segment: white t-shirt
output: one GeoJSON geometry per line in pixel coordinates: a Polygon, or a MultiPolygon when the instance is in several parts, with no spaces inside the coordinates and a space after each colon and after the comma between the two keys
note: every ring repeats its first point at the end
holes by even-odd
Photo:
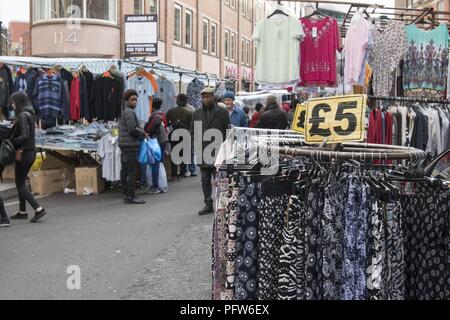
{"type": "Polygon", "coordinates": [[[253,36],[257,49],[256,81],[268,83],[291,83],[299,81],[299,65],[300,41],[304,34],[303,29],[298,19],[292,16],[286,17],[279,15],[262,21],[257,24],[253,36]]]}

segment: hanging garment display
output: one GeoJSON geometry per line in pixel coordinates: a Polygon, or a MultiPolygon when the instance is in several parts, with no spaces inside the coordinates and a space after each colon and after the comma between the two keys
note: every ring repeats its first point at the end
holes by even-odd
{"type": "Polygon", "coordinates": [[[316,19],[302,18],[300,19],[305,35],[301,42],[300,65],[300,70],[301,86],[325,86],[332,87],[337,85],[337,51],[342,48],[339,28],[336,19],[330,17],[326,17],[321,19],[316,19]]]}
{"type": "Polygon", "coordinates": [[[36,83],[34,93],[33,95],[35,108],[38,114],[45,124],[45,126],[55,126],[55,120],[61,117],[65,120],[69,120],[70,116],[69,99],[61,77],[56,74],[48,73],[39,77],[36,83]]]}
{"type": "Polygon", "coordinates": [[[8,66],[1,64],[0,65],[0,108],[5,108],[10,106],[10,96],[12,92],[13,87],[12,77],[11,72],[8,66]]]}
{"type": "Polygon", "coordinates": [[[138,95],[138,99],[137,106],[135,110],[137,116],[140,121],[147,122],[149,118],[150,114],[150,100],[154,93],[153,88],[150,81],[143,76],[139,76],[137,75],[128,79],[126,85],[127,89],[133,89],[137,91],[138,95]]]}
{"type": "Polygon", "coordinates": [[[111,76],[109,72],[94,80],[94,99],[93,104],[92,117],[100,120],[111,121],[115,120],[120,118],[121,114],[123,92],[122,94],[121,89],[121,85],[119,80],[111,76]]]}
{"type": "Polygon", "coordinates": [[[73,78],[70,89],[70,120],[74,121],[78,121],[80,119],[81,111],[81,104],[80,83],[80,79],[78,78],[73,78]]]}
{"type": "Polygon", "coordinates": [[[102,166],[102,177],[108,181],[113,182],[120,181],[121,177],[120,175],[122,166],[121,161],[121,151],[118,145],[118,138],[111,135],[112,134],[107,134],[98,142],[97,153],[101,160],[102,166]]]}
{"type": "Polygon", "coordinates": [[[34,83],[36,80],[36,78],[32,76],[32,74],[28,72],[23,73],[19,71],[14,81],[14,85],[13,92],[25,92],[28,96],[31,100],[32,99],[34,87],[34,83]]]}
{"type": "Polygon", "coordinates": [[[405,26],[402,22],[391,20],[387,25],[382,33],[375,30],[373,34],[374,38],[374,42],[373,49],[370,53],[369,58],[369,63],[373,70],[373,91],[376,96],[389,96],[392,88],[395,84],[395,77],[393,77],[393,73],[399,65],[408,50],[408,43],[405,26]]]}
{"type": "Polygon", "coordinates": [[[257,48],[256,81],[258,82],[274,84],[296,84],[299,80],[299,42],[304,35],[303,30],[297,19],[291,16],[276,15],[257,23],[253,36],[257,48]]]}
{"type": "Polygon", "coordinates": [[[202,107],[202,104],[201,93],[205,86],[205,85],[202,81],[197,78],[196,78],[188,85],[187,92],[188,104],[192,106],[197,109],[202,107]]]}
{"type": "Polygon", "coordinates": [[[449,34],[446,24],[440,24],[435,30],[422,30],[414,24],[407,26],[406,31],[408,42],[408,48],[405,60],[403,75],[403,88],[406,96],[421,98],[445,99],[446,95],[446,80],[448,73],[448,60],[449,34]]]}
{"type": "Polygon", "coordinates": [[[157,80],[158,90],[155,94],[155,97],[162,99],[163,103],[161,109],[164,113],[167,113],[168,111],[176,106],[176,99],[178,95],[178,91],[173,82],[165,78],[160,78],[157,80]]]}
{"type": "MultiPolygon", "coordinates": [[[[359,84],[363,68],[365,69],[366,52],[369,44],[369,35],[370,31],[369,22],[363,18],[359,12],[356,12],[351,21],[350,26],[345,39],[344,49],[345,55],[345,63],[344,80],[346,85],[359,84]]],[[[364,73],[364,80],[365,78],[365,71],[364,73]]]]}

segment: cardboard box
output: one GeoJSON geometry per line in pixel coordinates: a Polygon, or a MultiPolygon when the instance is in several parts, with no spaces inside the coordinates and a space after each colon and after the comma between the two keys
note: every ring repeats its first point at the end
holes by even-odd
{"type": "Polygon", "coordinates": [[[14,164],[6,167],[5,168],[3,174],[3,176],[2,174],[4,180],[13,181],[15,180],[15,166],[14,164]]]}
{"type": "Polygon", "coordinates": [[[105,190],[105,185],[104,180],[101,175],[101,167],[79,167],[75,169],[76,185],[77,194],[78,196],[95,194],[99,194],[105,190]]]}
{"type": "Polygon", "coordinates": [[[64,180],[63,176],[64,172],[64,169],[52,169],[48,170],[42,170],[30,173],[30,179],[31,189],[34,194],[43,195],[47,194],[63,192],[64,190],[64,180]]]}

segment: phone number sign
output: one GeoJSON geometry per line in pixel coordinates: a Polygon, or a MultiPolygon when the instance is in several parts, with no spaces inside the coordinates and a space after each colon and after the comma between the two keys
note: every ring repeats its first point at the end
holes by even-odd
{"type": "Polygon", "coordinates": [[[350,95],[348,96],[341,96],[313,99],[309,100],[306,104],[306,107],[298,106],[296,112],[293,125],[293,130],[304,134],[306,143],[321,143],[328,138],[328,142],[335,143],[347,141],[353,141],[357,142],[364,141],[366,128],[366,119],[367,95],[350,95]]]}
{"type": "Polygon", "coordinates": [[[125,15],[125,53],[126,57],[154,56],[158,56],[158,16],[153,14],[151,15],[125,15]]]}

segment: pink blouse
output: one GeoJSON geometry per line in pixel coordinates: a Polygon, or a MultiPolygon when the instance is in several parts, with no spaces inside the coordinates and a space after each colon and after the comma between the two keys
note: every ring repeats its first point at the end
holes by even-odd
{"type": "Polygon", "coordinates": [[[322,19],[317,19],[301,18],[300,21],[304,29],[305,35],[300,45],[300,71],[301,79],[300,86],[336,86],[337,80],[337,61],[336,54],[340,47],[340,37],[338,24],[335,18],[330,17],[326,17],[322,19]]]}

